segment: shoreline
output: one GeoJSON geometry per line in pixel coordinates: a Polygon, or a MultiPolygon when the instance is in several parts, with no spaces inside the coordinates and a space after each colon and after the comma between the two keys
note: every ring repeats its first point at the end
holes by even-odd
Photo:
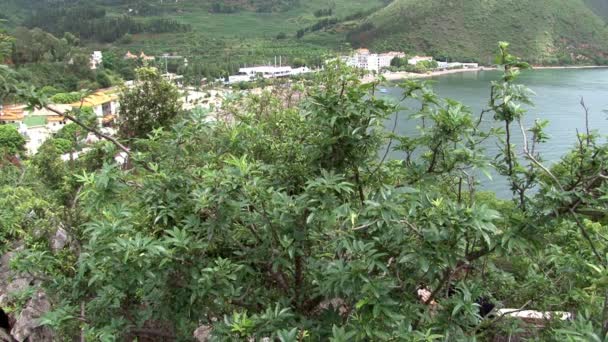
{"type": "MultiPolygon", "coordinates": [[[[410,79],[422,79],[451,74],[486,71],[495,71],[498,69],[494,67],[479,67],[477,68],[468,68],[434,71],[423,74],[413,73],[403,71],[401,72],[390,72],[382,74],[386,82],[387,81],[396,81],[410,79]]],[[[589,66],[532,66],[531,70],[549,70],[572,69],[604,69],[608,68],[608,65],[593,65],[589,66]]],[[[369,75],[362,78],[362,82],[371,82],[378,79],[378,76],[373,76],[369,75]]]]}

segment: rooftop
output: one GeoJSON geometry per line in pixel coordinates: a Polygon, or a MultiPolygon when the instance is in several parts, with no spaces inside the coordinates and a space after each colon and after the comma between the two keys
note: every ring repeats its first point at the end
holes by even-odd
{"type": "Polygon", "coordinates": [[[49,122],[61,122],[65,120],[64,116],[55,115],[53,116],[47,116],[46,119],[49,122]]]}
{"type": "Polygon", "coordinates": [[[99,91],[92,94],[84,98],[81,102],[76,102],[69,105],[75,108],[83,106],[91,107],[95,107],[118,99],[118,95],[110,89],[105,91],[99,91]]]}
{"type": "Polygon", "coordinates": [[[22,121],[24,118],[24,106],[14,105],[16,106],[5,106],[0,113],[0,120],[7,121],[22,121]]]}

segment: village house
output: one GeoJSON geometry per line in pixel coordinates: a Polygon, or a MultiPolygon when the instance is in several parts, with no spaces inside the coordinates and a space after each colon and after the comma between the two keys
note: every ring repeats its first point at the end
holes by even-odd
{"type": "Polygon", "coordinates": [[[146,55],[142,50],[139,55],[133,54],[129,51],[128,50],[124,57],[124,59],[131,60],[142,59],[140,60],[147,61],[151,61],[155,60],[155,57],[154,56],[150,56],[146,55]]]}
{"type": "MultiPolygon", "coordinates": [[[[46,109],[27,110],[25,105],[11,105],[3,108],[0,112],[0,124],[10,124],[15,125],[19,131],[26,139],[26,148],[30,154],[35,154],[44,141],[48,139],[51,135],[59,130],[65,125],[66,121],[64,117],[59,115],[46,109]]],[[[69,106],[64,108],[58,110],[69,109],[69,106]]]]}
{"type": "MultiPolygon", "coordinates": [[[[59,115],[53,111],[45,108],[35,109],[27,112],[27,117],[31,119],[32,122],[36,121],[40,124],[34,126],[44,126],[52,133],[56,133],[67,124],[67,119],[63,116],[59,115]]],[[[72,106],[68,105],[54,104],[49,106],[62,113],[71,110],[72,106]]],[[[28,127],[32,127],[34,125],[28,125],[28,127]]]]}
{"type": "Polygon", "coordinates": [[[148,56],[142,51],[140,54],[139,58],[143,60],[144,61],[154,61],[155,59],[155,57],[153,56],[148,56]]]}
{"type": "Polygon", "coordinates": [[[124,59],[138,59],[138,56],[134,54],[133,54],[129,51],[128,50],[124,57],[124,59]]]}
{"type": "Polygon", "coordinates": [[[14,125],[27,140],[26,147],[30,154],[35,154],[44,141],[63,128],[69,121],[62,115],[57,114],[57,112],[63,113],[76,108],[86,107],[90,107],[98,120],[98,124],[103,127],[102,129],[112,131],[117,115],[119,106],[118,101],[118,95],[115,89],[108,89],[98,91],[86,97],[81,101],[70,104],[51,104],[52,111],[46,108],[37,108],[29,110],[23,104],[0,107],[0,124],[9,124],[14,125]]]}
{"type": "Polygon", "coordinates": [[[23,122],[25,116],[24,111],[25,106],[21,105],[11,105],[9,106],[0,106],[0,124],[19,124],[23,122]]]}
{"type": "Polygon", "coordinates": [[[98,91],[86,97],[80,101],[70,104],[71,108],[90,107],[93,111],[98,120],[98,125],[105,127],[109,127],[113,125],[117,116],[119,106],[118,99],[118,95],[115,90],[111,89],[98,91]]]}
{"type": "Polygon", "coordinates": [[[408,64],[411,65],[416,65],[421,62],[431,62],[435,59],[433,57],[427,56],[415,56],[408,59],[408,64]]]}

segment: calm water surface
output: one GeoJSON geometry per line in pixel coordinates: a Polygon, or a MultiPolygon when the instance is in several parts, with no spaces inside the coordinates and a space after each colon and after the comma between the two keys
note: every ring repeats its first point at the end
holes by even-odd
{"type": "MultiPolygon", "coordinates": [[[[535,106],[530,108],[524,121],[528,127],[538,118],[550,120],[547,132],[550,136],[550,140],[540,148],[544,159],[549,163],[557,161],[577,142],[576,135],[577,129],[583,133],[585,129],[584,112],[579,104],[582,96],[590,110],[590,127],[608,136],[608,115],[604,111],[608,110],[608,69],[565,69],[563,70],[535,70],[523,72],[518,81],[525,84],[535,92],[533,99],[535,106]]],[[[476,117],[487,104],[490,93],[490,82],[499,79],[501,73],[493,71],[483,71],[446,75],[434,78],[434,89],[440,96],[457,100],[470,107],[476,117]]],[[[408,118],[411,111],[400,112],[397,130],[399,134],[413,136],[418,134],[416,127],[419,123],[408,118]]],[[[505,180],[495,176],[492,181],[484,177],[482,181],[484,189],[495,191],[502,197],[510,196],[505,180]]],[[[398,101],[401,95],[400,88],[389,86],[387,96],[398,101]]],[[[495,141],[488,141],[485,147],[489,156],[495,156],[498,151],[495,141]]],[[[520,152],[522,139],[518,127],[513,127],[517,138],[514,142],[520,152]]],[[[487,128],[500,125],[493,121],[490,115],[485,118],[483,126],[487,128]]],[[[402,154],[395,152],[390,157],[403,158],[402,154]]]]}

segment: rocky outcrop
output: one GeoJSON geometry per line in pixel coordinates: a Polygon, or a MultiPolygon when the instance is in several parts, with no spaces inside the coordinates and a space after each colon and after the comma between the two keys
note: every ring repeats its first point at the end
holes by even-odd
{"type": "MultiPolygon", "coordinates": [[[[20,342],[24,341],[49,342],[53,342],[53,333],[49,328],[40,326],[39,320],[42,315],[50,310],[50,303],[43,291],[37,291],[33,297],[29,300],[21,312],[15,317],[9,317],[10,325],[10,336],[4,328],[0,333],[0,341],[16,341],[20,342]]],[[[0,258],[0,308],[6,307],[10,304],[11,295],[22,292],[35,285],[34,278],[16,273],[10,269],[10,261],[16,252],[8,252],[0,258]]]]}
{"type": "Polygon", "coordinates": [[[39,321],[40,317],[51,309],[50,303],[42,291],[38,291],[28,302],[25,308],[20,313],[11,331],[11,335],[18,341],[21,342],[26,340],[30,341],[51,342],[53,341],[53,331],[47,327],[40,326],[39,321]]]}
{"type": "Polygon", "coordinates": [[[210,341],[212,329],[213,329],[212,326],[206,325],[202,325],[194,331],[194,338],[199,342],[206,342],[210,341]]]}
{"type": "Polygon", "coordinates": [[[0,329],[0,342],[15,342],[15,340],[5,329],[1,328],[0,329]]]}
{"type": "Polygon", "coordinates": [[[53,252],[57,252],[65,247],[68,242],[68,234],[65,229],[64,229],[60,227],[56,232],[52,239],[51,240],[51,247],[53,251],[53,252]]]}

